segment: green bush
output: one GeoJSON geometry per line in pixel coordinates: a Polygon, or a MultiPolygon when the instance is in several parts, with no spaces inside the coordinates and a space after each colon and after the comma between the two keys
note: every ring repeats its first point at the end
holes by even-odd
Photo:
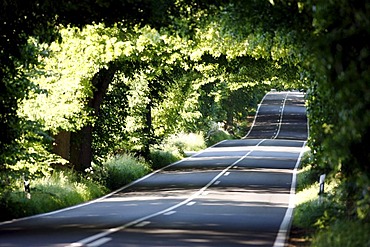
{"type": "Polygon", "coordinates": [[[326,246],[335,247],[361,247],[370,246],[370,224],[359,221],[338,220],[326,230],[320,232],[313,238],[312,246],[317,247],[328,247],[326,246]]]}
{"type": "Polygon", "coordinates": [[[48,212],[88,201],[103,195],[106,193],[106,188],[80,177],[76,173],[61,171],[56,171],[49,177],[38,178],[30,181],[31,187],[31,193],[29,194],[25,193],[20,185],[12,191],[9,190],[2,193],[0,200],[0,209],[2,213],[3,211],[1,220],[23,217],[36,214],[48,212]]]}
{"type": "Polygon", "coordinates": [[[178,134],[169,136],[163,143],[161,148],[164,150],[173,152],[176,151],[180,154],[184,156],[185,151],[199,151],[205,148],[206,148],[206,144],[202,134],[201,133],[195,134],[197,133],[180,133],[178,134]]]}
{"type": "Polygon", "coordinates": [[[170,164],[175,162],[185,157],[186,155],[186,151],[199,151],[206,148],[205,141],[201,133],[197,134],[193,133],[181,133],[174,135],[172,135],[165,139],[162,143],[151,150],[150,156],[151,164],[153,169],[159,169],[170,164]]]}
{"type": "Polygon", "coordinates": [[[207,146],[211,146],[219,142],[225,140],[229,140],[234,138],[230,135],[230,134],[223,130],[217,129],[219,130],[217,130],[210,132],[206,139],[206,142],[207,146]]]}
{"type": "Polygon", "coordinates": [[[110,190],[114,190],[119,188],[151,172],[151,168],[143,160],[139,159],[127,154],[118,155],[103,164],[107,170],[107,178],[106,185],[110,190]]]}
{"type": "Polygon", "coordinates": [[[151,165],[153,169],[159,169],[177,161],[181,159],[183,156],[176,152],[165,151],[161,150],[152,150],[150,154],[151,165]]]}
{"type": "Polygon", "coordinates": [[[311,229],[323,228],[326,224],[328,222],[332,220],[333,204],[325,200],[323,202],[319,202],[319,200],[311,200],[298,205],[295,209],[294,212],[293,225],[300,228],[311,229]]]}

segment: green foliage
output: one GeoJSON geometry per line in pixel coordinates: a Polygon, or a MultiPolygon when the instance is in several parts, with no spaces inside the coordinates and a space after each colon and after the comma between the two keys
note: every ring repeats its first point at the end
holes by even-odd
{"type": "Polygon", "coordinates": [[[126,154],[122,154],[112,158],[103,164],[106,168],[107,174],[106,186],[111,190],[117,189],[151,172],[151,169],[148,164],[146,164],[144,160],[138,159],[130,155],[126,154]]]}
{"type": "Polygon", "coordinates": [[[177,152],[173,152],[164,150],[151,150],[150,155],[150,161],[152,169],[156,170],[166,166],[175,162],[179,160],[184,157],[181,157],[177,152]]]}
{"type": "Polygon", "coordinates": [[[179,133],[170,136],[166,139],[164,140],[163,145],[165,150],[172,150],[175,148],[182,154],[186,151],[199,151],[207,147],[203,136],[202,133],[187,133],[189,134],[183,133],[179,133]]]}
{"type": "Polygon", "coordinates": [[[128,136],[125,131],[125,121],[128,114],[128,101],[127,97],[129,93],[129,89],[125,82],[126,78],[121,74],[117,74],[114,78],[113,81],[109,87],[107,93],[101,106],[98,117],[94,125],[93,138],[93,143],[94,159],[100,162],[108,157],[117,153],[129,152],[129,145],[126,146],[128,136]]]}
{"type": "Polygon", "coordinates": [[[131,44],[125,40],[117,39],[120,37],[122,28],[118,26],[107,28],[102,24],[98,25],[87,25],[81,30],[77,28],[69,27],[64,28],[60,27],[61,42],[56,41],[48,45],[44,44],[40,46],[35,39],[30,39],[29,45],[39,46],[40,53],[39,58],[41,65],[37,68],[32,77],[34,84],[38,86],[38,90],[31,93],[28,99],[24,101],[20,109],[21,115],[33,121],[37,121],[43,125],[46,130],[56,133],[61,130],[78,130],[89,121],[90,113],[91,109],[87,108],[87,102],[92,96],[94,88],[91,81],[94,75],[102,68],[108,66],[108,63],[116,59],[123,54],[128,54],[132,51],[131,44]]]}
{"type": "MultiPolygon", "coordinates": [[[[167,138],[182,132],[209,133],[207,140],[208,146],[231,136],[227,132],[212,128],[214,123],[219,123],[233,136],[238,137],[241,124],[255,108],[261,95],[271,88],[284,89],[305,89],[308,93],[307,104],[310,122],[310,145],[313,155],[306,170],[299,174],[304,181],[299,189],[302,193],[318,174],[326,173],[328,180],[342,180],[330,197],[329,209],[340,210],[332,204],[344,204],[347,208],[347,214],[366,221],[370,216],[369,140],[370,128],[369,57],[369,5],[368,1],[325,0],[296,2],[292,1],[186,1],[123,1],[85,1],[66,5],[62,2],[48,1],[24,4],[17,1],[8,1],[1,5],[0,23],[3,33],[0,39],[0,60],[1,64],[0,83],[0,172],[11,169],[15,177],[22,173],[36,177],[51,172],[51,164],[65,162],[51,153],[52,135],[62,130],[77,131],[84,127],[94,125],[94,159],[97,164],[118,153],[133,152],[144,154],[167,138]],[[116,67],[114,76],[102,105],[90,105],[99,87],[92,81],[113,63],[116,67]],[[107,17],[103,10],[113,7],[114,11],[107,17]],[[60,40],[56,41],[54,31],[58,31],[60,40]],[[68,23],[79,24],[78,29],[68,23]],[[66,23],[62,27],[58,22],[66,23]]],[[[172,145],[170,152],[176,156],[190,148],[179,142],[172,145]]],[[[104,181],[109,169],[104,167],[94,168],[98,181],[104,181]]],[[[153,151],[153,159],[171,160],[171,154],[153,151]]],[[[308,212],[316,207],[311,203],[307,203],[308,212]]],[[[329,213],[330,222],[334,214],[329,213]]]]}
{"type": "Polygon", "coordinates": [[[106,189],[88,180],[82,179],[72,172],[61,171],[59,172],[55,171],[51,176],[33,179],[30,180],[31,188],[31,192],[29,196],[23,190],[23,179],[19,179],[16,183],[12,184],[17,187],[10,190],[1,191],[0,206],[2,212],[3,212],[1,220],[7,220],[47,212],[77,204],[99,197],[106,193],[106,189]]]}
{"type": "Polygon", "coordinates": [[[343,216],[345,209],[341,203],[335,199],[334,195],[339,188],[339,181],[327,179],[325,180],[324,189],[325,193],[323,195],[319,195],[319,191],[320,187],[319,182],[319,178],[322,173],[320,171],[315,165],[314,157],[311,151],[307,150],[303,155],[297,176],[296,201],[295,199],[296,207],[294,211],[293,226],[309,230],[316,230],[325,228],[337,219],[343,216]]]}
{"type": "Polygon", "coordinates": [[[329,246],[336,247],[369,246],[370,244],[370,234],[369,236],[370,228],[370,224],[365,222],[357,221],[343,220],[339,220],[333,224],[326,230],[322,231],[314,237],[313,241],[311,246],[316,247],[324,247],[329,246]]]}
{"type": "Polygon", "coordinates": [[[51,9],[50,2],[41,4],[32,2],[22,3],[24,2],[16,0],[14,1],[3,1],[0,5],[0,27],[2,34],[0,38],[0,103],[0,168],[3,169],[3,161],[9,153],[14,151],[18,146],[13,142],[23,134],[18,122],[23,120],[18,116],[17,111],[19,102],[26,97],[30,89],[34,87],[24,70],[37,62],[32,50],[25,47],[28,37],[35,34],[45,40],[49,40],[56,36],[52,27],[54,23],[55,14],[51,9]],[[39,19],[42,14],[42,21],[39,19]]]}
{"type": "Polygon", "coordinates": [[[153,169],[158,169],[175,162],[185,157],[187,151],[199,151],[207,147],[204,138],[202,134],[188,133],[190,134],[180,133],[171,135],[163,140],[162,143],[151,150],[150,158],[151,164],[153,169]]]}
{"type": "Polygon", "coordinates": [[[369,219],[370,212],[368,207],[364,206],[370,204],[369,187],[370,182],[368,165],[370,161],[368,140],[370,131],[369,96],[368,83],[370,76],[368,68],[370,55],[370,47],[366,41],[370,34],[368,27],[369,17],[369,5],[368,1],[358,2],[338,1],[321,1],[315,2],[315,8],[313,14],[313,24],[315,28],[315,38],[312,43],[313,51],[313,58],[308,60],[313,83],[309,94],[310,140],[310,144],[314,152],[317,164],[333,176],[341,175],[343,183],[336,196],[347,206],[349,216],[356,212],[359,219],[369,219]]]}
{"type": "Polygon", "coordinates": [[[219,142],[225,140],[229,140],[234,138],[227,132],[221,129],[215,128],[214,129],[209,131],[205,139],[206,139],[206,142],[207,146],[211,146],[219,142]]]}
{"type": "MultiPolygon", "coordinates": [[[[315,228],[315,225],[318,220],[324,215],[326,208],[327,210],[327,205],[324,203],[320,203],[316,200],[311,200],[300,204],[295,208],[293,220],[293,226],[298,227],[306,229],[311,229],[315,228]]],[[[317,193],[317,190],[314,191],[317,193]]]]}
{"type": "Polygon", "coordinates": [[[7,155],[3,161],[3,164],[7,170],[4,169],[5,175],[8,172],[14,173],[15,176],[20,176],[24,173],[27,177],[34,178],[44,176],[48,176],[51,172],[53,170],[52,165],[57,164],[64,165],[68,162],[59,156],[50,152],[51,142],[52,144],[52,138],[45,132],[41,128],[37,123],[29,121],[20,122],[23,133],[16,141],[16,145],[11,151],[12,153],[7,155]]]}
{"type": "MultiPolygon", "coordinates": [[[[307,150],[303,155],[300,164],[300,168],[297,174],[297,182],[298,180],[296,191],[300,192],[306,189],[311,190],[313,189],[312,193],[317,193],[316,188],[318,185],[318,183],[320,175],[324,174],[320,168],[319,170],[317,166],[314,162],[314,156],[311,151],[312,150],[307,150]]],[[[305,196],[300,196],[303,198],[308,199],[312,198],[311,196],[307,195],[305,196]]]]}

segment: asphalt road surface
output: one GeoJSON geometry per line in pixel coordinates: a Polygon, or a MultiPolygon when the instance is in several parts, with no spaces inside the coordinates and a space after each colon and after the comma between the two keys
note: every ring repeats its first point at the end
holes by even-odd
{"type": "Polygon", "coordinates": [[[307,123],[303,94],[299,92],[269,92],[264,98],[259,106],[253,126],[244,139],[224,141],[147,176],[115,192],[97,200],[88,203],[42,215],[0,223],[0,246],[129,246],[284,246],[291,219],[295,186],[295,174],[307,137],[307,123]]]}

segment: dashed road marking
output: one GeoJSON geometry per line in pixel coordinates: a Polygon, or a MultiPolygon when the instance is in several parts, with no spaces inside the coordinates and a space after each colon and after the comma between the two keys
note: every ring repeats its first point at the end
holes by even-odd
{"type": "Polygon", "coordinates": [[[256,148],[267,139],[263,139],[254,146],[250,151],[233,163],[224,169],[203,187],[189,197],[183,201],[168,208],[140,218],[120,226],[104,230],[104,231],[70,244],[69,243],[68,247],[81,246],[87,245],[87,244],[112,234],[123,230],[129,227],[142,227],[151,223],[151,222],[147,220],[157,216],[162,215],[167,212],[174,211],[174,209],[178,208],[184,205],[188,205],[191,202],[197,197],[201,195],[207,195],[208,193],[207,189],[216,181],[222,176],[230,172],[227,171],[253,152],[255,147],[256,148]]]}
{"type": "Polygon", "coordinates": [[[135,225],[135,227],[142,227],[151,223],[150,221],[143,221],[135,225]]]}
{"type": "Polygon", "coordinates": [[[112,238],[106,237],[102,238],[101,238],[97,240],[86,245],[88,247],[97,247],[102,245],[112,240],[112,238]]]}

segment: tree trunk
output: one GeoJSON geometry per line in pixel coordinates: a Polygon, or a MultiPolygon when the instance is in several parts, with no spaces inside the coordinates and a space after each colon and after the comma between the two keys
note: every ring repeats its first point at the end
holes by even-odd
{"type": "Polygon", "coordinates": [[[234,116],[232,108],[229,108],[227,112],[227,117],[226,121],[225,130],[228,131],[232,129],[233,127],[233,118],[234,116]]]}
{"type": "MultiPolygon", "coordinates": [[[[76,132],[71,134],[70,162],[72,163],[77,171],[83,171],[87,168],[91,166],[92,158],[92,134],[93,128],[91,124],[89,124],[80,130],[76,132]]],[[[104,97],[118,67],[113,62],[109,64],[108,69],[102,68],[92,79],[92,84],[95,90],[93,96],[88,103],[88,107],[93,109],[93,116],[98,116],[99,114],[100,106],[103,101],[104,97]]]]}
{"type": "Polygon", "coordinates": [[[144,134],[145,138],[143,150],[141,152],[141,156],[142,156],[147,160],[149,159],[150,151],[150,146],[152,143],[152,102],[149,102],[146,107],[145,122],[144,134]]]}
{"type": "Polygon", "coordinates": [[[58,135],[53,136],[54,139],[53,152],[58,155],[67,160],[71,159],[70,158],[70,137],[71,133],[68,131],[62,131],[57,134],[58,135]]]}

